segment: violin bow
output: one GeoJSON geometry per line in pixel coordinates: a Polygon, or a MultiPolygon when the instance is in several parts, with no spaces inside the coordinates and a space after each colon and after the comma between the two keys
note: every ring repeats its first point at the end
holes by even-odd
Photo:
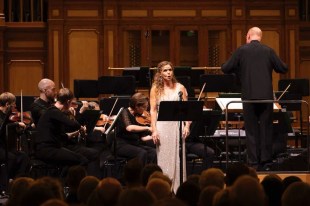
{"type": "Polygon", "coordinates": [[[291,86],[291,82],[282,93],[277,100],[278,102],[284,94],[289,88],[291,86]]]}
{"type": "Polygon", "coordinates": [[[20,107],[22,108],[20,108],[21,112],[21,122],[25,122],[23,120],[23,94],[21,89],[21,103],[20,101],[21,105],[20,107]]]}
{"type": "MultiPolygon", "coordinates": [[[[108,119],[109,120],[113,111],[115,107],[117,102],[118,102],[118,98],[116,98],[116,99],[111,110],[109,114],[108,119]]],[[[109,121],[106,121],[103,127],[105,129],[108,122],[109,121]]]]}
{"type": "Polygon", "coordinates": [[[203,94],[204,89],[206,85],[206,82],[204,83],[199,95],[198,100],[199,102],[202,92],[203,94]]]}

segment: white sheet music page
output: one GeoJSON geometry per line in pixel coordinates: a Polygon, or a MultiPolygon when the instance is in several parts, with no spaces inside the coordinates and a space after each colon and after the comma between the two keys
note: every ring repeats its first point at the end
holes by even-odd
{"type": "MultiPolygon", "coordinates": [[[[234,112],[241,112],[243,110],[242,103],[231,103],[229,102],[236,101],[241,101],[241,98],[216,98],[216,101],[222,110],[223,111],[227,110],[226,109],[227,104],[230,103],[228,106],[228,110],[234,112]]],[[[274,103],[273,106],[274,104],[274,110],[279,110],[278,106],[274,103]]]]}

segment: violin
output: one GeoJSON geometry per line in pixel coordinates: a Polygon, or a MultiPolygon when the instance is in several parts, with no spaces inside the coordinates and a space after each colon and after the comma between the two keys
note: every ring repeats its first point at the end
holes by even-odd
{"type": "Polygon", "coordinates": [[[30,125],[32,123],[32,119],[31,115],[27,112],[19,112],[16,110],[17,111],[13,111],[9,118],[10,121],[13,122],[22,122],[26,124],[26,125],[30,125]]]}
{"type": "Polygon", "coordinates": [[[140,125],[147,126],[147,125],[150,126],[151,124],[151,116],[149,112],[145,111],[141,114],[136,114],[135,116],[136,120],[140,125]]]}
{"type": "Polygon", "coordinates": [[[101,114],[96,124],[96,126],[103,126],[107,124],[112,124],[113,120],[114,122],[115,116],[116,115],[114,115],[110,117],[106,116],[108,115],[102,114],[101,114]]]}

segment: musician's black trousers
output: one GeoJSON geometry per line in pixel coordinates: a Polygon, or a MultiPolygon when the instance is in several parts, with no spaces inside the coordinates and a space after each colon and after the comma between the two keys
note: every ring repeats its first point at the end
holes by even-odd
{"type": "Polygon", "coordinates": [[[243,109],[244,119],[246,134],[246,143],[247,147],[248,163],[251,165],[262,164],[268,162],[272,160],[272,144],[273,124],[272,126],[273,120],[273,103],[243,103],[243,109]]]}
{"type": "Polygon", "coordinates": [[[203,159],[204,166],[204,170],[205,169],[209,168],[213,166],[213,162],[215,155],[215,153],[213,149],[200,142],[186,142],[186,149],[187,153],[192,153],[198,156],[203,159]]]}
{"type": "Polygon", "coordinates": [[[131,159],[137,157],[144,165],[148,163],[155,163],[157,162],[156,149],[152,147],[143,145],[139,145],[123,144],[119,144],[118,143],[116,152],[118,156],[125,157],[128,159],[131,159]]]}

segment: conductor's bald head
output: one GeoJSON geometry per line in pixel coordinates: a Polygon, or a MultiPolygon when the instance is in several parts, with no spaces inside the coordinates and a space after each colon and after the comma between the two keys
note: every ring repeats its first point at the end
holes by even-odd
{"type": "Polygon", "coordinates": [[[253,27],[249,29],[247,34],[246,41],[247,39],[247,43],[249,43],[253,40],[261,41],[262,37],[262,32],[260,28],[256,27],[253,27]]]}

